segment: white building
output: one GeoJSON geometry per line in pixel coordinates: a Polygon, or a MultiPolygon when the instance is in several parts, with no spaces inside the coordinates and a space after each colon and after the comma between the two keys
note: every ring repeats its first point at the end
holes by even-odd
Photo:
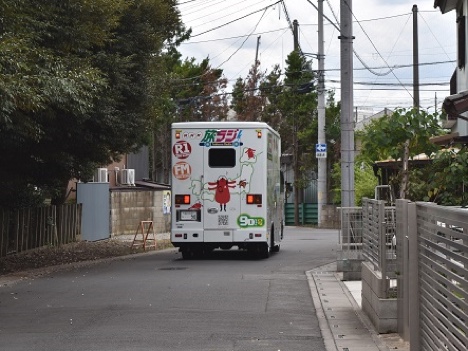
{"type": "Polygon", "coordinates": [[[446,126],[451,129],[451,138],[462,138],[468,136],[468,92],[467,49],[467,31],[468,27],[467,22],[468,4],[468,0],[434,0],[434,8],[439,8],[443,15],[452,11],[456,11],[456,21],[454,24],[457,28],[457,66],[450,80],[450,96],[445,98],[443,106],[448,115],[446,126]]]}

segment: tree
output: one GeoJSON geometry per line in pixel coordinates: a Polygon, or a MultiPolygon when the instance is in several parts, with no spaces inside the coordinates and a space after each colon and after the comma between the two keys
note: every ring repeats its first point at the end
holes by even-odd
{"type": "Polygon", "coordinates": [[[274,121],[273,126],[276,127],[282,138],[282,151],[293,155],[294,188],[295,200],[295,223],[299,225],[299,204],[302,200],[302,194],[301,190],[310,184],[310,176],[315,161],[312,156],[314,151],[317,132],[316,108],[317,104],[317,95],[313,83],[314,75],[309,64],[301,54],[294,50],[287,56],[284,82],[279,83],[280,70],[276,67],[259,86],[269,103],[263,115],[264,120],[274,121]]]}
{"type": "Polygon", "coordinates": [[[258,82],[263,78],[263,74],[258,69],[260,63],[258,62],[252,66],[247,77],[244,82],[240,77],[236,82],[233,89],[232,100],[232,104],[231,106],[237,114],[237,119],[241,121],[258,121],[262,119],[263,111],[266,105],[266,100],[260,89],[258,87],[258,82]]]}
{"type": "Polygon", "coordinates": [[[151,82],[150,90],[152,95],[151,103],[152,135],[152,179],[168,184],[170,177],[171,144],[170,140],[171,132],[171,123],[179,121],[200,121],[223,120],[227,117],[227,99],[224,90],[227,85],[227,81],[224,77],[221,69],[212,69],[208,57],[197,64],[194,58],[182,60],[180,54],[175,49],[164,54],[159,61],[154,62],[154,71],[165,72],[162,76],[155,75],[151,82]]]}
{"type": "Polygon", "coordinates": [[[468,206],[468,197],[466,194],[466,189],[468,185],[468,150],[466,145],[453,145],[449,148],[440,150],[435,155],[432,162],[422,169],[415,169],[410,174],[410,185],[409,198],[414,201],[427,201],[434,202],[440,205],[449,206],[468,206]]]}
{"type": "MultiPolygon", "coordinates": [[[[366,197],[369,198],[373,198],[375,193],[375,188],[378,184],[377,183],[377,179],[374,174],[373,170],[371,166],[365,163],[355,163],[354,167],[355,173],[355,206],[362,206],[362,198],[366,197]]],[[[340,203],[341,199],[341,167],[340,163],[334,163],[332,171],[332,179],[334,184],[333,191],[333,199],[334,203],[340,203]]]]}
{"type": "Polygon", "coordinates": [[[28,201],[14,203],[15,193],[19,191],[30,193],[32,197],[48,193],[54,203],[64,202],[67,182],[73,178],[87,179],[97,166],[110,163],[121,155],[135,150],[149,139],[150,121],[150,99],[148,86],[151,70],[151,62],[161,54],[162,49],[176,44],[185,32],[180,20],[175,0],[143,0],[135,3],[124,0],[74,0],[63,2],[53,1],[15,0],[1,3],[2,25],[0,35],[0,92],[2,103],[0,114],[0,152],[2,159],[0,179],[5,186],[0,187],[0,206],[25,205],[28,201]]]}
{"type": "Polygon", "coordinates": [[[409,159],[419,154],[424,153],[429,157],[439,148],[430,141],[430,137],[442,134],[442,130],[438,123],[440,117],[436,114],[429,114],[423,110],[414,108],[412,109],[397,109],[390,116],[375,120],[367,126],[361,136],[362,144],[361,157],[365,160],[373,162],[390,158],[400,163],[399,180],[400,178],[400,186],[399,198],[406,198],[408,189],[409,175],[409,159]]]}
{"type": "Polygon", "coordinates": [[[283,119],[283,112],[280,107],[281,96],[284,89],[283,83],[281,79],[282,73],[279,65],[275,65],[269,74],[265,73],[259,83],[259,88],[262,95],[264,104],[262,113],[261,120],[267,123],[276,130],[280,131],[283,119]]]}

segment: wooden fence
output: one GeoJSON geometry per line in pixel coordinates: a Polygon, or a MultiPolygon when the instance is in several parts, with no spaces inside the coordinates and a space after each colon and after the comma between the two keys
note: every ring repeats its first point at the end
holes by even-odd
{"type": "Polygon", "coordinates": [[[10,254],[16,253],[46,246],[58,246],[76,241],[81,229],[82,204],[67,204],[59,206],[46,206],[35,208],[28,208],[17,210],[0,209],[0,258],[10,254]]]}

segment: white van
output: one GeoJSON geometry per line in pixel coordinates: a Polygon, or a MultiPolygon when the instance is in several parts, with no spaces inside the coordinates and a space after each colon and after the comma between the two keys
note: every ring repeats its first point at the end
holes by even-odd
{"type": "Polygon", "coordinates": [[[265,123],[257,122],[186,122],[172,124],[172,217],[171,238],[172,244],[180,250],[184,259],[200,256],[217,248],[230,249],[235,246],[249,251],[259,257],[268,257],[271,251],[279,251],[280,245],[283,235],[283,196],[280,165],[281,145],[279,134],[265,123]]]}

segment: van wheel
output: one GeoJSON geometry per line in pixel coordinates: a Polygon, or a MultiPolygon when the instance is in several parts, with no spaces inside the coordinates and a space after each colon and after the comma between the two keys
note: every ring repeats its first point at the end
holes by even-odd
{"type": "Polygon", "coordinates": [[[189,247],[184,247],[180,249],[182,256],[182,257],[184,260],[188,260],[193,258],[193,251],[191,251],[189,247]]]}
{"type": "Polygon", "coordinates": [[[268,258],[270,254],[269,249],[269,248],[268,244],[264,243],[265,244],[259,244],[257,248],[258,252],[258,257],[262,259],[268,258]]]}
{"type": "Polygon", "coordinates": [[[254,243],[246,247],[248,254],[253,258],[257,259],[261,259],[268,258],[269,256],[269,249],[268,244],[264,243],[254,243]]]}
{"type": "Polygon", "coordinates": [[[280,248],[280,245],[275,245],[275,241],[274,228],[272,228],[271,233],[271,243],[270,248],[271,246],[271,252],[279,252],[280,248]]]}

